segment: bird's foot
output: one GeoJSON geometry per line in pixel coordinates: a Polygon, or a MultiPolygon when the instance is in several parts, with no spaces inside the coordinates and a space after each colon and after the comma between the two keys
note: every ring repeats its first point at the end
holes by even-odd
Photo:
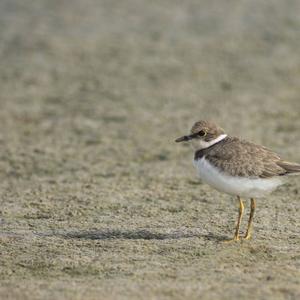
{"type": "Polygon", "coordinates": [[[246,233],[244,237],[243,236],[243,240],[249,240],[253,237],[252,236],[250,233],[246,233]]]}
{"type": "Polygon", "coordinates": [[[236,235],[231,239],[225,240],[222,242],[227,243],[237,242],[241,240],[242,239],[238,236],[240,235],[236,235]]]}

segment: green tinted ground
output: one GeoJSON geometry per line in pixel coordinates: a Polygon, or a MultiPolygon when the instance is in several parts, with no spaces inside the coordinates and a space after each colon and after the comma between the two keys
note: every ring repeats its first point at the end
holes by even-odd
{"type": "Polygon", "coordinates": [[[198,119],[213,119],[231,133],[270,147],[287,159],[299,161],[300,130],[300,5],[298,1],[152,1],[91,1],[45,1],[2,0],[0,4],[0,225],[0,299],[247,299],[300,299],[300,222],[299,179],[294,178],[268,198],[258,202],[254,240],[240,244],[224,244],[219,241],[232,235],[237,212],[236,202],[229,196],[218,193],[199,181],[191,164],[193,153],[190,148],[173,143],[175,138],[186,133],[191,124],[198,119]]]}

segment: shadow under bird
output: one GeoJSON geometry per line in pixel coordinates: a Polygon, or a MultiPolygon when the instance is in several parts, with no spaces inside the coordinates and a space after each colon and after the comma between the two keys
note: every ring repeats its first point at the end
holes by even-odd
{"type": "Polygon", "coordinates": [[[194,124],[189,135],[182,136],[174,141],[179,142],[192,142],[195,149],[194,160],[194,164],[202,181],[208,184],[217,190],[221,192],[236,196],[239,202],[239,211],[237,223],[234,236],[232,241],[237,241],[241,239],[239,232],[242,217],[244,210],[244,206],[242,198],[251,198],[251,209],[247,229],[243,239],[250,239],[253,218],[256,205],[255,198],[263,197],[270,193],[280,185],[284,184],[289,175],[300,175],[300,164],[286,161],[280,158],[280,156],[267,148],[238,138],[227,135],[222,128],[212,122],[201,120],[194,124]]]}

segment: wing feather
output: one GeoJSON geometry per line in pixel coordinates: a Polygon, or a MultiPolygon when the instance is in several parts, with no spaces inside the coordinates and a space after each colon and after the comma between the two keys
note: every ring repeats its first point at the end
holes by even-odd
{"type": "Polygon", "coordinates": [[[300,172],[300,165],[287,162],[281,160],[278,154],[277,154],[265,147],[234,137],[227,137],[226,139],[210,148],[204,155],[210,162],[220,169],[225,169],[229,175],[236,176],[258,178],[268,178],[276,176],[281,176],[290,173],[300,172]]]}

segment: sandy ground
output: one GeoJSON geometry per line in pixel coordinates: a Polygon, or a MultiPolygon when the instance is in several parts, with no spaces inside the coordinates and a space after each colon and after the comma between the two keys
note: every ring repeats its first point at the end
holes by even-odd
{"type": "Polygon", "coordinates": [[[223,244],[221,240],[232,236],[237,213],[237,203],[232,197],[218,193],[198,180],[192,165],[193,152],[190,147],[173,143],[175,138],[186,133],[192,123],[199,119],[213,119],[230,133],[270,147],[289,160],[300,161],[300,1],[247,1],[101,0],[46,0],[33,1],[1,0],[0,5],[0,202],[0,299],[250,299],[300,299],[300,180],[295,177],[269,197],[258,201],[254,239],[243,243],[223,244]]]}

